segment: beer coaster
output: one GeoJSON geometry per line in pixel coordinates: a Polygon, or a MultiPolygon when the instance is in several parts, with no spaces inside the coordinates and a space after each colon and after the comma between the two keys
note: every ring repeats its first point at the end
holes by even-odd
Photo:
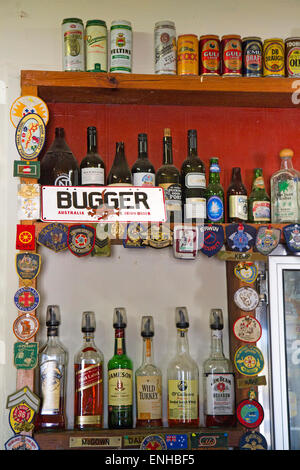
{"type": "Polygon", "coordinates": [[[246,399],[241,401],[237,407],[236,412],[237,418],[240,423],[245,427],[251,429],[259,427],[264,418],[264,412],[262,407],[259,402],[253,399],[246,399]]]}
{"type": "Polygon", "coordinates": [[[270,254],[278,245],[281,238],[281,229],[275,228],[270,226],[265,226],[259,227],[257,233],[256,237],[255,246],[256,250],[265,256],[270,254]]]}
{"type": "Polygon", "coordinates": [[[39,179],[40,177],[40,162],[38,161],[31,161],[33,162],[27,161],[29,162],[15,160],[14,163],[13,175],[14,177],[39,179]]]}
{"type": "Polygon", "coordinates": [[[17,224],[16,243],[16,249],[19,250],[25,251],[30,250],[35,250],[35,225],[29,225],[17,224]]]}
{"type": "Polygon", "coordinates": [[[19,123],[16,130],[15,139],[17,150],[22,160],[30,160],[37,159],[43,148],[45,142],[46,136],[46,132],[45,125],[43,119],[39,115],[30,113],[24,116],[19,123]]]}
{"type": "Polygon", "coordinates": [[[22,288],[18,289],[14,296],[14,302],[17,308],[20,312],[27,313],[34,311],[38,306],[40,301],[40,296],[37,290],[31,287],[20,287],[22,288]]]}
{"type": "Polygon", "coordinates": [[[259,374],[263,370],[264,366],[264,358],[262,353],[258,347],[252,345],[250,346],[245,345],[241,347],[236,351],[234,359],[234,363],[237,370],[243,375],[250,376],[254,376],[259,374]]]}
{"type": "Polygon", "coordinates": [[[14,364],[17,369],[29,370],[33,369],[37,366],[38,360],[38,342],[18,342],[14,344],[14,364]]]}
{"type": "Polygon", "coordinates": [[[254,263],[250,262],[240,262],[235,266],[234,271],[235,276],[241,281],[249,284],[253,284],[256,280],[258,275],[258,269],[256,265],[254,263]]]}
{"type": "Polygon", "coordinates": [[[156,435],[152,434],[154,435],[149,435],[143,440],[141,444],[140,449],[153,451],[154,450],[167,450],[167,446],[165,441],[163,437],[160,435],[156,435]]]}
{"type": "Polygon", "coordinates": [[[72,254],[78,257],[86,256],[91,253],[94,247],[95,243],[96,235],[96,231],[93,226],[85,225],[73,225],[69,226],[67,239],[67,243],[68,247],[72,254]]]}
{"type": "Polygon", "coordinates": [[[251,249],[254,245],[255,240],[256,236],[256,229],[249,225],[241,223],[237,224],[231,224],[225,227],[226,232],[226,236],[228,248],[230,251],[245,252],[251,249]]]}
{"type": "Polygon", "coordinates": [[[17,127],[21,119],[28,114],[36,114],[40,116],[43,120],[46,126],[49,119],[49,111],[47,106],[45,102],[40,98],[36,96],[24,95],[26,96],[21,96],[16,99],[13,103],[10,109],[10,120],[14,127],[17,127]]]}
{"type": "Polygon", "coordinates": [[[36,279],[40,271],[41,265],[41,255],[34,253],[24,252],[26,253],[20,253],[16,254],[15,263],[16,270],[19,277],[23,282],[25,284],[30,284],[32,280],[36,279]]]}
{"type": "Polygon", "coordinates": [[[236,320],[233,326],[233,331],[236,338],[241,341],[248,343],[256,343],[261,338],[262,332],[262,328],[260,323],[257,319],[253,317],[248,315],[244,315],[236,320]]]}
{"type": "Polygon", "coordinates": [[[27,435],[21,434],[11,437],[5,444],[5,450],[26,450],[33,451],[40,450],[38,443],[32,438],[27,435]]]}
{"type": "Polygon", "coordinates": [[[200,227],[200,231],[203,231],[204,234],[203,243],[201,250],[202,253],[209,257],[213,256],[220,251],[224,244],[224,230],[222,225],[212,224],[205,224],[204,227],[200,227]]]}
{"type": "Polygon", "coordinates": [[[265,438],[262,434],[257,431],[249,431],[242,435],[242,436],[239,442],[239,449],[242,450],[268,450],[268,447],[267,442],[265,438]]]}
{"type": "Polygon", "coordinates": [[[18,316],[15,320],[13,324],[13,331],[18,340],[25,342],[28,341],[36,335],[39,329],[39,322],[36,316],[28,313],[25,313],[18,316]]]}
{"type": "Polygon", "coordinates": [[[234,295],[234,301],[238,308],[239,308],[244,311],[248,312],[253,310],[258,306],[259,302],[259,297],[258,293],[252,288],[250,287],[242,287],[236,291],[234,295]]]}

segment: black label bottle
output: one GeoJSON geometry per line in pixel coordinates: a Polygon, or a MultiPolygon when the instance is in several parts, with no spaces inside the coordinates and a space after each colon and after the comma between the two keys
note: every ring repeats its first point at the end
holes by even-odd
{"type": "Polygon", "coordinates": [[[87,128],[87,154],[81,162],[80,167],[80,182],[82,186],[101,186],[105,185],[105,165],[103,161],[98,153],[97,148],[97,132],[96,127],[91,126],[87,128]]]}
{"type": "Polygon", "coordinates": [[[124,186],[132,185],[132,177],[130,169],[126,159],[125,153],[124,142],[116,142],[116,151],[114,161],[109,173],[107,181],[107,185],[111,185],[124,186]]]}
{"type": "Polygon", "coordinates": [[[148,147],[147,134],[143,133],[138,134],[138,158],[132,167],[131,171],[132,175],[132,182],[134,186],[140,186],[151,187],[155,186],[155,171],[154,167],[150,161],[148,157],[148,147]]]}
{"type": "Polygon", "coordinates": [[[248,206],[247,191],[245,187],[242,182],[241,173],[241,168],[235,166],[232,170],[232,179],[227,191],[227,206],[228,222],[246,222],[248,217],[248,206]]]}

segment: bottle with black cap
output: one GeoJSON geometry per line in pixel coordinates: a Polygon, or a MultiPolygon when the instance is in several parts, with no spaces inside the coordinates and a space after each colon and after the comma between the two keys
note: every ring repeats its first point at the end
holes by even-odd
{"type": "Polygon", "coordinates": [[[148,157],[148,145],[147,134],[141,132],[138,136],[138,158],[133,165],[131,170],[132,174],[132,181],[134,186],[140,186],[151,187],[155,186],[155,170],[153,166],[148,157]]]}
{"type": "Polygon", "coordinates": [[[189,322],[188,313],[186,307],[177,307],[175,319],[177,331],[177,351],[175,356],[169,363],[167,372],[168,384],[168,427],[193,426],[197,427],[199,424],[199,372],[197,364],[192,358],[189,353],[188,334],[189,322]]]}
{"type": "Polygon", "coordinates": [[[153,350],[154,324],[152,316],[143,316],[141,324],[141,335],[143,339],[143,358],[141,366],[137,369],[135,374],[136,392],[136,427],[157,427],[162,426],[162,374],[159,368],[153,364],[153,350]]]}
{"type": "Polygon", "coordinates": [[[35,429],[52,430],[61,430],[66,427],[65,406],[66,371],[67,361],[67,352],[58,339],[58,331],[60,323],[60,309],[58,305],[48,305],[46,317],[47,335],[47,342],[41,349],[39,353],[39,383],[41,403],[40,409],[35,421],[35,429]]]}
{"type": "Polygon", "coordinates": [[[235,392],[233,368],[230,360],[226,358],[223,352],[223,343],[222,339],[223,323],[223,315],[221,309],[215,308],[210,311],[211,349],[209,358],[204,361],[203,367],[204,401],[204,405],[205,427],[214,427],[231,426],[235,425],[235,392]]]}
{"type": "Polygon", "coordinates": [[[104,358],[102,353],[96,346],[94,342],[94,334],[96,327],[95,315],[93,311],[85,311],[82,315],[82,319],[83,345],[75,356],[74,361],[74,368],[75,390],[74,399],[74,427],[81,430],[90,429],[98,429],[103,427],[103,368],[104,358]]]}
{"type": "Polygon", "coordinates": [[[125,332],[127,324],[126,312],[125,308],[119,307],[114,309],[113,324],[115,331],[115,344],[114,355],[108,362],[108,427],[113,429],[128,428],[133,428],[133,363],[126,353],[125,332]]]}
{"type": "Polygon", "coordinates": [[[97,144],[97,130],[95,126],[91,126],[87,128],[87,153],[81,162],[80,167],[80,184],[83,186],[101,186],[105,185],[105,165],[103,161],[98,153],[97,144]]]}

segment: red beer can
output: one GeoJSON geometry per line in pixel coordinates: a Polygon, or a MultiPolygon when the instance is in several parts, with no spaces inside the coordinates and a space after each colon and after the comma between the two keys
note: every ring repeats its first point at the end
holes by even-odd
{"type": "Polygon", "coordinates": [[[199,45],[200,57],[200,75],[220,75],[220,43],[219,36],[215,35],[204,35],[200,37],[199,45]]]}
{"type": "Polygon", "coordinates": [[[242,76],[242,45],[241,36],[237,35],[227,35],[222,37],[221,46],[222,56],[221,67],[221,71],[222,75],[229,76],[242,76]]]}

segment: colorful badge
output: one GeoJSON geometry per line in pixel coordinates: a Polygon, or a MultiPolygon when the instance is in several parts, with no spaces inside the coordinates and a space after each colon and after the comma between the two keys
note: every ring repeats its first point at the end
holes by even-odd
{"type": "Polygon", "coordinates": [[[243,252],[250,250],[254,245],[255,240],[256,236],[256,229],[250,225],[239,223],[241,224],[233,224],[226,226],[226,236],[228,248],[230,251],[234,251],[243,252]]]}
{"type": "Polygon", "coordinates": [[[205,224],[204,227],[200,227],[200,230],[204,232],[203,245],[201,250],[206,256],[210,257],[218,253],[223,246],[224,242],[224,230],[222,225],[213,224],[205,224]]]}
{"type": "Polygon", "coordinates": [[[188,438],[187,434],[166,434],[165,436],[165,440],[167,448],[167,449],[172,450],[184,449],[188,449],[188,438]]]}
{"type": "Polygon", "coordinates": [[[38,359],[38,342],[18,342],[14,344],[14,364],[17,369],[21,369],[26,370],[34,369],[37,365],[38,359]]]}
{"type": "Polygon", "coordinates": [[[20,341],[27,342],[36,335],[39,329],[39,322],[36,316],[28,313],[26,313],[18,316],[14,322],[13,327],[13,331],[15,335],[20,341]]]}
{"type": "Polygon", "coordinates": [[[56,252],[64,251],[68,248],[67,244],[68,232],[68,226],[64,225],[60,223],[51,223],[46,225],[40,232],[38,236],[38,243],[56,252]]]}
{"type": "Polygon", "coordinates": [[[96,232],[95,228],[91,226],[87,225],[74,225],[70,226],[69,225],[67,243],[68,247],[72,254],[79,257],[88,255],[93,249],[95,244],[96,232]]]}
{"type": "Polygon", "coordinates": [[[46,126],[49,119],[49,113],[48,108],[45,102],[40,98],[36,96],[24,95],[26,96],[21,96],[14,101],[11,107],[10,112],[10,120],[14,127],[17,127],[21,119],[28,114],[36,114],[40,116],[43,120],[46,126]]]}
{"type": "Polygon", "coordinates": [[[25,251],[30,250],[35,250],[35,225],[28,225],[19,224],[17,225],[16,244],[16,249],[25,251]]]}
{"type": "Polygon", "coordinates": [[[23,281],[24,285],[30,285],[31,281],[35,279],[38,275],[40,271],[41,265],[41,255],[33,253],[25,252],[27,253],[20,253],[16,254],[15,264],[17,273],[20,279],[23,281]]]}
{"type": "Polygon", "coordinates": [[[300,252],[300,225],[296,224],[290,224],[290,225],[283,227],[283,231],[286,243],[289,250],[289,251],[294,252],[300,252]]]}
{"type": "Polygon", "coordinates": [[[162,436],[160,435],[148,435],[142,442],[140,448],[140,449],[153,451],[154,450],[166,450],[167,448],[166,443],[162,436]]]}
{"type": "Polygon", "coordinates": [[[235,266],[234,271],[235,276],[241,281],[250,284],[254,283],[256,281],[258,274],[258,269],[256,265],[252,262],[240,262],[235,266]]]}
{"type": "Polygon", "coordinates": [[[36,220],[40,218],[40,184],[18,184],[17,203],[17,218],[20,220],[36,220]]]}
{"type": "Polygon", "coordinates": [[[253,399],[245,399],[240,402],[236,409],[236,413],[238,420],[241,424],[247,428],[251,429],[259,427],[264,418],[264,412],[262,407],[259,402],[253,399]]]}
{"type": "Polygon", "coordinates": [[[45,142],[46,136],[46,132],[45,125],[43,120],[40,116],[36,114],[32,113],[25,115],[19,123],[16,130],[15,138],[17,150],[22,160],[32,160],[37,158],[42,150],[45,142]]]}
{"type": "Polygon", "coordinates": [[[257,250],[262,254],[266,256],[270,254],[278,245],[281,238],[281,229],[277,228],[274,228],[270,226],[263,226],[258,228],[256,237],[255,246],[257,250]]]}
{"type": "Polygon", "coordinates": [[[253,310],[258,306],[259,302],[259,297],[258,293],[252,288],[250,287],[242,287],[236,291],[234,295],[234,301],[238,308],[239,308],[244,311],[248,312],[253,310]]]}
{"type": "Polygon", "coordinates": [[[191,445],[191,449],[193,450],[202,449],[200,450],[211,449],[228,449],[228,433],[217,432],[211,431],[213,432],[201,433],[191,433],[190,435],[191,445]]]}
{"type": "Polygon", "coordinates": [[[268,450],[268,447],[267,442],[264,436],[260,433],[256,431],[249,431],[243,435],[242,436],[239,442],[239,449],[244,450],[268,450]]]}
{"type": "Polygon", "coordinates": [[[31,287],[22,287],[15,293],[14,298],[14,302],[18,310],[22,312],[27,313],[34,311],[38,306],[40,301],[40,296],[36,289],[35,289],[31,287]]]}
{"type": "Polygon", "coordinates": [[[133,222],[127,225],[127,231],[126,229],[127,236],[123,238],[123,246],[126,248],[144,248],[148,243],[148,224],[144,224],[137,222],[133,222]]]}
{"type": "Polygon", "coordinates": [[[195,259],[197,255],[198,245],[198,232],[197,227],[188,226],[182,225],[175,225],[173,235],[173,249],[175,258],[191,259],[195,259]]]}
{"type": "Polygon", "coordinates": [[[35,413],[37,413],[39,409],[40,403],[40,398],[35,394],[26,386],[14,393],[8,396],[7,401],[6,408],[9,409],[21,403],[25,403],[34,410],[35,413]]]}
{"type": "Polygon", "coordinates": [[[166,225],[168,224],[161,224],[151,223],[150,228],[150,232],[149,245],[154,248],[163,248],[171,245],[172,241],[172,234],[170,228],[166,225]]]}
{"type": "Polygon", "coordinates": [[[248,343],[256,343],[261,338],[262,332],[262,328],[260,322],[256,318],[246,315],[241,317],[236,320],[233,326],[233,331],[236,338],[241,341],[248,343]]]}
{"type": "Polygon", "coordinates": [[[40,177],[40,162],[38,161],[31,161],[33,162],[27,161],[29,162],[15,160],[14,162],[14,166],[13,175],[14,177],[39,179],[40,177]]]}
{"type": "Polygon", "coordinates": [[[234,359],[235,366],[238,371],[243,375],[252,376],[257,375],[263,370],[264,366],[264,358],[262,353],[258,347],[254,346],[246,346],[246,345],[239,348],[236,352],[234,359]]]}
{"type": "Polygon", "coordinates": [[[109,257],[111,254],[111,245],[110,241],[108,224],[98,223],[95,228],[96,228],[96,232],[95,243],[94,248],[91,253],[91,256],[96,256],[109,257]]]}
{"type": "Polygon", "coordinates": [[[29,432],[33,430],[34,426],[32,422],[35,414],[38,411],[40,403],[40,399],[33,393],[31,391],[28,387],[24,387],[24,388],[13,394],[8,397],[7,402],[7,408],[10,409],[9,418],[9,422],[11,427],[15,434],[23,432],[29,432]]]}
{"type": "Polygon", "coordinates": [[[5,444],[5,450],[27,450],[31,451],[38,450],[40,449],[38,443],[32,438],[26,435],[19,434],[21,435],[14,436],[8,440],[5,444]]]}

